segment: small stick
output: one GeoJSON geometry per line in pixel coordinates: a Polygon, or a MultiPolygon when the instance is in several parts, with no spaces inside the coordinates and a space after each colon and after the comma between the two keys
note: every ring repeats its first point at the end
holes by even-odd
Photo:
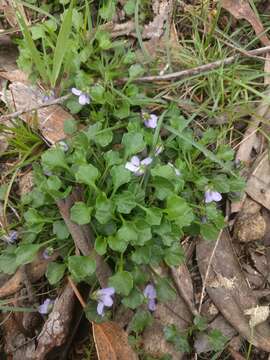
{"type": "Polygon", "coordinates": [[[39,110],[39,109],[62,103],[69,98],[72,94],[68,94],[66,95],[53,100],[46,102],[42,104],[36,105],[30,108],[25,108],[21,110],[8,114],[0,116],[0,122],[6,120],[18,117],[25,113],[39,110]]]}
{"type": "MultiPolygon", "coordinates": [[[[213,70],[225,65],[228,65],[234,62],[240,55],[244,56],[248,56],[261,55],[270,52],[270,46],[264,46],[266,47],[259,48],[254,50],[242,52],[238,54],[231,56],[222,60],[218,60],[214,62],[206,64],[196,67],[168,74],[162,75],[151,76],[139,77],[132,81],[141,82],[167,81],[181,79],[191,76],[204,73],[208,71],[213,70]]],[[[125,78],[119,80],[123,82],[130,80],[131,79],[125,78]]]]}
{"type": "Polygon", "coordinates": [[[81,295],[78,289],[75,284],[71,278],[71,277],[68,276],[68,281],[72,288],[74,292],[82,307],[83,308],[87,307],[86,306],[86,304],[81,295]]]}

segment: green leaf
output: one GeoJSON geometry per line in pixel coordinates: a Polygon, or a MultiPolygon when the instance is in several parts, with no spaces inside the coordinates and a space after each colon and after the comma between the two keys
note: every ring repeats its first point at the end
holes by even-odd
{"type": "Polygon", "coordinates": [[[99,222],[101,224],[105,224],[109,222],[112,219],[114,211],[114,206],[111,200],[107,199],[107,197],[105,193],[99,193],[98,197],[97,195],[95,210],[95,217],[99,222]]]}
{"type": "Polygon", "coordinates": [[[203,331],[207,329],[208,326],[207,319],[199,315],[197,316],[195,316],[193,322],[196,327],[199,331],[203,331]]]}
{"type": "Polygon", "coordinates": [[[185,258],[183,249],[182,248],[180,244],[181,243],[174,243],[170,248],[166,249],[164,259],[168,266],[175,266],[179,265],[183,263],[185,258]]]}
{"type": "Polygon", "coordinates": [[[114,194],[118,189],[118,188],[124,184],[129,183],[131,179],[131,172],[126,169],[125,169],[124,165],[119,165],[117,166],[113,166],[113,167],[110,172],[112,177],[113,184],[114,190],[114,194]]]}
{"type": "Polygon", "coordinates": [[[73,119],[68,119],[64,121],[64,130],[65,134],[70,135],[74,135],[72,134],[76,133],[77,129],[77,124],[75,120],[73,119]]]}
{"type": "Polygon", "coordinates": [[[62,184],[62,182],[59,178],[58,176],[53,175],[51,176],[47,179],[48,190],[49,188],[49,190],[53,190],[57,191],[61,188],[62,184]]]}
{"type": "Polygon", "coordinates": [[[125,154],[128,158],[128,156],[136,154],[142,151],[146,146],[142,133],[134,131],[132,131],[127,133],[126,133],[123,135],[122,142],[125,148],[125,154]]]}
{"type": "Polygon", "coordinates": [[[116,236],[118,240],[119,241],[123,241],[127,243],[136,242],[138,236],[137,233],[136,229],[135,229],[133,224],[128,222],[125,222],[119,229],[117,232],[116,236]]]}
{"type": "Polygon", "coordinates": [[[114,236],[109,236],[108,239],[108,244],[112,250],[123,253],[126,249],[128,245],[128,242],[123,238],[118,237],[114,236]]]}
{"type": "Polygon", "coordinates": [[[107,242],[105,238],[101,236],[98,236],[95,241],[95,249],[97,253],[101,256],[102,256],[106,253],[107,247],[107,242]]]}
{"type": "Polygon", "coordinates": [[[115,0],[107,0],[102,4],[104,5],[100,8],[99,13],[100,17],[104,20],[112,20],[113,16],[114,18],[115,10],[115,0]]]}
{"type": "Polygon", "coordinates": [[[137,64],[132,65],[129,69],[129,77],[133,79],[137,77],[142,76],[144,73],[144,69],[141,65],[137,64]]]}
{"type": "Polygon", "coordinates": [[[64,59],[65,55],[69,48],[69,42],[68,40],[71,33],[72,21],[72,0],[69,8],[65,14],[57,39],[56,45],[54,51],[53,61],[52,74],[52,87],[54,88],[56,84],[57,80],[59,76],[64,59]]]}
{"type": "Polygon", "coordinates": [[[142,332],[146,327],[151,325],[153,320],[153,319],[149,311],[145,310],[138,310],[133,317],[130,324],[130,331],[133,331],[138,334],[142,332]]]}
{"type": "Polygon", "coordinates": [[[121,120],[126,118],[129,117],[130,113],[130,105],[128,101],[122,101],[122,103],[119,103],[117,108],[114,110],[113,115],[121,120]]]}
{"type": "Polygon", "coordinates": [[[169,325],[165,326],[164,331],[165,340],[171,343],[175,346],[176,350],[185,353],[190,353],[191,349],[188,341],[188,337],[187,334],[181,333],[174,324],[169,325]]]}
{"type": "Polygon", "coordinates": [[[0,200],[4,201],[3,200],[5,199],[7,192],[8,188],[8,184],[4,184],[0,186],[0,200]]]}
{"type": "Polygon", "coordinates": [[[131,273],[130,273],[126,271],[120,271],[116,273],[116,274],[109,278],[109,286],[110,286],[114,287],[116,292],[122,295],[127,296],[128,296],[133,287],[133,279],[131,273]]]}
{"type": "Polygon", "coordinates": [[[132,253],[131,258],[133,262],[139,265],[144,264],[149,264],[151,256],[151,248],[148,246],[144,246],[137,249],[132,253]]]}
{"type": "Polygon", "coordinates": [[[211,345],[211,346],[214,351],[218,352],[224,349],[226,344],[227,343],[229,339],[223,335],[221,331],[217,329],[214,329],[209,332],[208,337],[209,342],[211,345]]]}
{"type": "Polygon", "coordinates": [[[100,174],[97,168],[91,164],[87,164],[87,165],[80,165],[75,175],[77,182],[85,184],[89,186],[94,186],[95,188],[95,182],[98,178],[100,175],[100,174]]]}
{"type": "Polygon", "coordinates": [[[29,226],[38,224],[46,222],[46,219],[41,215],[39,213],[36,209],[32,208],[30,208],[24,213],[24,217],[26,221],[29,226]]]}
{"type": "Polygon", "coordinates": [[[46,272],[46,276],[50,284],[50,285],[54,285],[58,283],[63,277],[65,272],[66,267],[65,264],[62,264],[54,262],[50,262],[48,265],[47,271],[46,272]]]}
{"type": "Polygon", "coordinates": [[[97,134],[94,139],[95,143],[101,146],[102,147],[104,147],[108,145],[112,142],[113,138],[113,133],[111,129],[105,129],[107,130],[102,130],[102,132],[97,134]]]}
{"type": "Polygon", "coordinates": [[[151,207],[153,208],[144,208],[144,210],[146,213],[146,219],[145,217],[146,222],[150,225],[160,225],[162,219],[163,213],[162,209],[160,209],[155,207],[151,207]]]}
{"type": "Polygon", "coordinates": [[[134,0],[129,0],[125,3],[124,8],[124,10],[126,14],[127,15],[129,16],[134,14],[135,10],[135,4],[136,4],[134,0]]]}
{"type": "Polygon", "coordinates": [[[212,183],[215,191],[217,191],[221,193],[227,193],[230,191],[230,187],[227,176],[222,174],[221,175],[217,175],[212,179],[212,183]]]}
{"type": "Polygon", "coordinates": [[[63,240],[68,238],[70,234],[68,229],[64,221],[58,220],[60,221],[55,221],[53,224],[53,234],[55,234],[58,239],[63,240]]]}
{"type": "Polygon", "coordinates": [[[232,178],[228,180],[231,192],[240,192],[244,191],[245,187],[246,187],[246,183],[244,179],[240,177],[236,177],[238,178],[232,178]]]}
{"type": "Polygon", "coordinates": [[[68,259],[68,268],[71,274],[77,282],[83,281],[84,280],[88,277],[94,274],[94,273],[96,269],[96,261],[92,258],[89,256],[79,256],[75,255],[73,256],[69,256],[68,259]]]}
{"type": "Polygon", "coordinates": [[[99,44],[100,49],[105,50],[107,50],[111,48],[112,46],[112,44],[109,33],[105,32],[106,31],[102,31],[98,30],[96,34],[96,38],[99,44]]]}
{"type": "Polygon", "coordinates": [[[149,280],[149,273],[144,271],[141,267],[137,266],[135,266],[132,272],[132,273],[134,284],[139,285],[145,285],[149,280]]]}
{"type": "Polygon", "coordinates": [[[122,299],[122,303],[127,307],[134,310],[135,309],[141,305],[144,301],[144,297],[141,292],[140,293],[137,289],[133,289],[129,295],[129,296],[122,299]]]}
{"type": "Polygon", "coordinates": [[[119,212],[125,214],[129,214],[136,206],[136,201],[135,196],[132,192],[128,191],[123,191],[123,192],[119,194],[114,196],[114,201],[116,205],[118,213],[119,212]]]}
{"type": "Polygon", "coordinates": [[[91,218],[91,216],[92,208],[87,206],[85,203],[81,202],[76,202],[72,207],[70,211],[70,217],[72,221],[80,225],[88,224],[90,222],[91,218]]]}
{"type": "Polygon", "coordinates": [[[159,301],[164,302],[168,302],[174,300],[176,297],[176,293],[174,289],[170,284],[168,280],[164,278],[159,278],[156,284],[157,297],[159,301]]]}
{"type": "Polygon", "coordinates": [[[35,259],[36,255],[40,248],[40,245],[38,244],[22,244],[24,245],[19,245],[15,252],[16,256],[16,265],[18,266],[30,263],[35,259]]]}
{"type": "Polygon", "coordinates": [[[176,176],[175,171],[173,167],[168,165],[158,165],[151,169],[151,175],[154,177],[160,177],[164,178],[168,180],[172,180],[176,178],[176,176]]]}
{"type": "Polygon", "coordinates": [[[136,229],[137,237],[132,242],[131,240],[132,245],[136,246],[137,245],[142,246],[148,241],[152,238],[151,226],[145,221],[141,218],[137,218],[134,223],[136,229]]]}
{"type": "Polygon", "coordinates": [[[168,180],[164,178],[159,177],[155,177],[153,180],[153,185],[155,189],[155,196],[160,200],[165,200],[165,199],[173,194],[174,194],[174,187],[172,183],[168,180]]]}
{"type": "Polygon", "coordinates": [[[122,160],[121,160],[118,152],[111,150],[107,152],[106,152],[104,156],[106,163],[108,167],[115,165],[117,165],[121,164],[122,160]]]}
{"type": "Polygon", "coordinates": [[[194,216],[192,210],[184,199],[176,195],[171,195],[167,200],[167,207],[165,211],[168,215],[168,219],[172,221],[175,221],[179,227],[189,226],[193,220],[194,216]]]}
{"type": "Polygon", "coordinates": [[[91,89],[90,93],[92,101],[98,104],[104,104],[105,102],[104,96],[105,90],[105,89],[102,85],[98,84],[94,86],[91,89]]]}
{"type": "Polygon", "coordinates": [[[66,164],[65,154],[63,150],[59,147],[55,147],[57,148],[52,148],[48,150],[41,156],[43,165],[44,165],[50,168],[50,169],[59,168],[63,168],[67,170],[69,169],[67,163],[66,164]]]}
{"type": "Polygon", "coordinates": [[[14,273],[16,270],[18,266],[16,262],[16,255],[13,253],[2,253],[0,257],[0,271],[1,273],[10,274],[10,275],[14,273]]]}
{"type": "Polygon", "coordinates": [[[217,240],[220,230],[214,224],[210,223],[200,224],[200,232],[203,238],[206,240],[212,241],[217,240]]]}

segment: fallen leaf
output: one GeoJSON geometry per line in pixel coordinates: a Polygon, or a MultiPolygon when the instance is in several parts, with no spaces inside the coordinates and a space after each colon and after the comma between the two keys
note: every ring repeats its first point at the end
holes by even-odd
{"type": "Polygon", "coordinates": [[[221,2],[221,6],[229,12],[237,19],[242,19],[246,20],[250,23],[254,30],[256,34],[262,43],[262,44],[266,46],[270,44],[270,42],[268,38],[265,34],[262,35],[265,31],[263,26],[260,20],[254,12],[251,7],[248,1],[246,0],[222,0],[221,2]]]}
{"type": "Polygon", "coordinates": [[[57,347],[61,346],[66,340],[70,330],[70,327],[73,315],[73,309],[75,302],[75,296],[71,285],[67,283],[62,293],[58,297],[55,301],[53,309],[45,323],[37,339],[37,346],[36,350],[34,354],[34,359],[41,360],[45,359],[50,351],[57,347]]]}
{"type": "Polygon", "coordinates": [[[270,211],[270,167],[268,151],[266,151],[258,161],[247,183],[246,189],[246,193],[254,200],[262,205],[270,211]]]}
{"type": "Polygon", "coordinates": [[[170,8],[169,3],[169,1],[163,0],[164,1],[155,2],[153,5],[153,11],[155,15],[154,19],[148,24],[144,26],[144,29],[142,35],[143,39],[147,39],[160,38],[163,33],[164,29],[163,29],[165,21],[167,20],[169,13],[170,8]]]}
{"type": "MultiPolygon", "coordinates": [[[[152,325],[147,327],[144,331],[142,336],[143,346],[143,350],[151,356],[159,358],[167,354],[170,355],[172,360],[180,360],[183,358],[184,354],[176,350],[174,346],[165,340],[164,335],[164,328],[169,325],[173,324],[182,331],[187,330],[192,323],[192,315],[186,303],[180,295],[176,292],[176,298],[172,301],[164,303],[158,303],[156,309],[153,313],[153,320],[152,325]]],[[[161,276],[168,276],[168,272],[165,268],[159,267],[154,270],[161,276]]]]}
{"type": "Polygon", "coordinates": [[[269,306],[257,306],[252,308],[244,310],[244,314],[250,316],[250,318],[249,323],[251,328],[253,328],[258,325],[266,321],[269,316],[269,306]]]}
{"type": "Polygon", "coordinates": [[[92,323],[93,333],[96,348],[98,357],[99,360],[136,360],[139,358],[136,354],[132,349],[128,342],[128,334],[115,322],[105,322],[100,324],[92,323]]]}
{"type": "Polygon", "coordinates": [[[228,231],[224,230],[221,235],[215,252],[213,253],[215,246],[215,242],[207,242],[201,239],[198,243],[196,250],[197,252],[197,260],[202,278],[206,283],[206,290],[209,296],[219,310],[232,327],[244,337],[248,341],[257,347],[265,351],[270,352],[270,327],[268,323],[264,322],[251,329],[247,318],[244,311],[248,309],[253,308],[259,305],[257,298],[253,295],[252,291],[247,285],[246,281],[240,268],[239,261],[236,257],[232,246],[232,242],[228,231]],[[224,286],[214,287],[208,286],[216,279],[216,273],[227,279],[234,279],[234,287],[229,288],[224,286]],[[212,256],[211,266],[209,268],[209,260],[212,256]],[[205,280],[205,278],[208,269],[208,276],[205,280]]]}

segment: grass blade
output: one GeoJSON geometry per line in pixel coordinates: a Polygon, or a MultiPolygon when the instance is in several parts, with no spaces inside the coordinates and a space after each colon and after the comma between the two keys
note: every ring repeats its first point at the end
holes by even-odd
{"type": "Polygon", "coordinates": [[[34,63],[40,75],[44,82],[48,82],[48,77],[47,73],[46,68],[38,50],[37,49],[35,44],[32,38],[32,36],[24,19],[20,13],[19,10],[16,14],[20,26],[26,42],[29,50],[30,50],[32,57],[34,63]]]}
{"type": "Polygon", "coordinates": [[[68,41],[71,30],[72,24],[72,7],[73,9],[72,2],[71,2],[70,6],[67,12],[64,17],[64,19],[59,32],[57,39],[53,61],[52,78],[52,87],[55,87],[57,79],[58,79],[61,69],[64,58],[65,55],[68,49],[68,41]]]}

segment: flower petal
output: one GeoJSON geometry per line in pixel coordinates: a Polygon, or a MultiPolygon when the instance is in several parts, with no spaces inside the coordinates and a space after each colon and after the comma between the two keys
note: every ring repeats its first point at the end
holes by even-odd
{"type": "Polygon", "coordinates": [[[98,296],[101,295],[105,295],[110,296],[115,294],[115,289],[112,287],[106,287],[108,288],[103,288],[97,291],[98,296]]]}
{"type": "Polygon", "coordinates": [[[222,200],[222,196],[219,192],[215,191],[212,192],[212,197],[213,201],[218,202],[222,200]]]}
{"type": "Polygon", "coordinates": [[[144,296],[149,299],[155,299],[157,296],[155,287],[151,284],[148,284],[145,288],[143,294],[144,292],[144,296]]]}
{"type": "Polygon", "coordinates": [[[104,316],[104,305],[102,301],[100,301],[99,303],[98,301],[97,310],[98,315],[103,316],[104,316]]]}
{"type": "Polygon", "coordinates": [[[125,168],[132,172],[136,173],[139,169],[139,167],[130,162],[128,162],[125,164],[125,168]]]}
{"type": "Polygon", "coordinates": [[[90,104],[90,99],[88,95],[84,93],[82,93],[79,97],[79,104],[82,105],[90,104]]]}
{"type": "Polygon", "coordinates": [[[113,305],[113,298],[112,300],[111,296],[107,295],[102,295],[100,299],[103,303],[105,306],[110,307],[113,305]]]}
{"type": "Polygon", "coordinates": [[[161,153],[163,152],[164,148],[163,144],[161,144],[157,146],[155,150],[155,155],[157,156],[161,153]]]}
{"type": "Polygon", "coordinates": [[[150,128],[155,129],[157,126],[157,122],[158,118],[155,114],[151,114],[149,118],[150,119],[148,119],[144,121],[144,125],[148,128],[150,128]]]}
{"type": "Polygon", "coordinates": [[[69,150],[69,146],[68,145],[65,141],[62,140],[58,142],[59,145],[61,149],[65,152],[67,152],[69,150]]]}
{"type": "Polygon", "coordinates": [[[41,314],[47,314],[50,310],[51,305],[55,302],[49,298],[48,298],[39,306],[38,311],[41,314]]]}
{"type": "Polygon", "coordinates": [[[74,87],[71,89],[71,91],[74,95],[79,96],[82,94],[82,91],[74,87]]]}
{"type": "Polygon", "coordinates": [[[149,157],[145,158],[145,159],[141,161],[141,165],[146,165],[146,166],[151,164],[153,160],[153,158],[149,157]]]}
{"type": "Polygon", "coordinates": [[[156,303],[155,299],[149,299],[148,304],[148,309],[151,311],[155,311],[156,309],[156,303]]]}
{"type": "Polygon", "coordinates": [[[136,166],[140,166],[140,162],[141,164],[139,157],[137,156],[132,156],[131,161],[132,164],[136,166]]]}
{"type": "Polygon", "coordinates": [[[205,192],[205,203],[211,203],[213,200],[212,195],[212,191],[208,190],[205,192]]]}

